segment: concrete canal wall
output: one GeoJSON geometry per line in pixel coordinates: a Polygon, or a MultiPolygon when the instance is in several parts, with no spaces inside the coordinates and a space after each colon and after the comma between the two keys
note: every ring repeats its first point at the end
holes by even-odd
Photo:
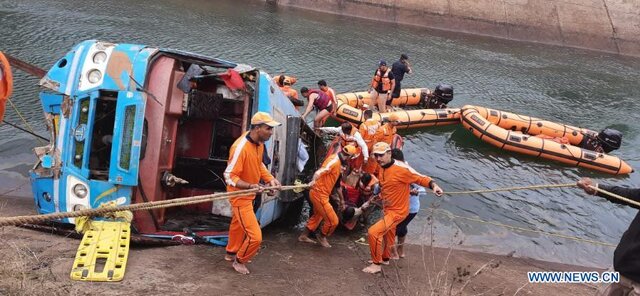
{"type": "Polygon", "coordinates": [[[640,57],[640,0],[456,0],[265,0],[266,2],[278,5],[290,6],[338,14],[453,31],[510,39],[590,49],[640,57]]]}

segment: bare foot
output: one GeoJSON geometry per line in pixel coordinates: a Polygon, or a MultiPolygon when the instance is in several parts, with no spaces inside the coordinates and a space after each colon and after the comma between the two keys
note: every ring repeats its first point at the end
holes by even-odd
{"type": "Polygon", "coordinates": [[[318,235],[318,241],[321,245],[323,247],[327,248],[331,248],[331,246],[328,242],[327,238],[326,237],[322,235],[318,235]]]}
{"type": "Polygon", "coordinates": [[[383,270],[382,269],[380,265],[372,264],[362,269],[363,272],[373,274],[379,273],[383,270]]]}
{"type": "Polygon", "coordinates": [[[245,275],[250,273],[250,272],[246,266],[245,264],[240,263],[236,260],[234,260],[232,265],[235,270],[236,271],[241,274],[245,275]]]}
{"type": "Polygon", "coordinates": [[[402,245],[401,245],[397,247],[397,252],[400,258],[405,258],[405,256],[404,249],[402,245]]]}
{"type": "MultiPolygon", "coordinates": [[[[382,261],[381,264],[384,265],[390,265],[390,261],[386,260],[388,261],[382,261]]],[[[374,264],[372,260],[368,260],[367,263],[372,264],[374,264]]]]}
{"type": "Polygon", "coordinates": [[[235,260],[235,255],[227,254],[225,254],[224,259],[225,260],[230,262],[235,260]]]}
{"type": "Polygon", "coordinates": [[[301,235],[298,237],[298,241],[308,243],[315,244],[318,243],[314,240],[305,235],[301,235]]]}
{"type": "Polygon", "coordinates": [[[400,258],[398,254],[398,248],[400,247],[392,246],[390,252],[390,259],[397,260],[400,258]]]}

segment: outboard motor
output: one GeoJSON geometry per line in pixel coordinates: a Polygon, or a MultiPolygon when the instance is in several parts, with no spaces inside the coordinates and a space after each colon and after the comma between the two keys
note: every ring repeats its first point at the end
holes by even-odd
{"type": "Polygon", "coordinates": [[[616,129],[606,128],[599,133],[598,132],[597,138],[600,143],[602,148],[605,153],[608,153],[612,151],[620,148],[622,140],[622,133],[616,129]]]}
{"type": "Polygon", "coordinates": [[[434,91],[434,95],[441,101],[445,104],[447,104],[451,101],[453,100],[453,88],[451,85],[445,84],[441,84],[437,85],[434,91]]]}
{"type": "Polygon", "coordinates": [[[432,93],[427,95],[427,92],[422,92],[421,96],[422,98],[424,107],[430,109],[439,109],[446,108],[448,103],[453,100],[453,86],[446,84],[439,84],[432,93]]]}

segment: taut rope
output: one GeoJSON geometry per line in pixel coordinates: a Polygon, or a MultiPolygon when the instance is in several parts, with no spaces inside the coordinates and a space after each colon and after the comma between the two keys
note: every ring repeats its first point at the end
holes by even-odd
{"type": "MultiPolygon", "coordinates": [[[[97,216],[112,212],[127,211],[134,211],[161,208],[173,207],[218,200],[228,199],[233,197],[257,193],[260,189],[250,189],[238,191],[196,196],[144,203],[140,203],[114,207],[106,207],[69,212],[64,212],[39,215],[18,216],[12,217],[0,218],[0,227],[5,226],[18,225],[30,223],[34,224],[46,221],[84,216],[97,216]]],[[[274,187],[264,187],[264,190],[277,190],[282,191],[308,188],[309,184],[301,184],[303,185],[281,186],[280,188],[274,187]]]]}

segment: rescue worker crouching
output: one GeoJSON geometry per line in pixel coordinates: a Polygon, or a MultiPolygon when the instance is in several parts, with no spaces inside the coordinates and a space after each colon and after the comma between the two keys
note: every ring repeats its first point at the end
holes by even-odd
{"type": "Polygon", "coordinates": [[[334,187],[345,168],[349,159],[355,156],[356,150],[355,146],[348,145],[336,154],[330,155],[323,163],[321,167],[314,174],[311,182],[309,183],[310,187],[309,198],[313,207],[313,214],[309,219],[304,230],[298,238],[300,242],[317,243],[309,237],[310,232],[315,232],[323,221],[321,232],[317,237],[318,242],[324,247],[331,247],[327,239],[334,231],[338,225],[339,221],[337,216],[329,200],[334,187]]]}
{"type": "Polygon", "coordinates": [[[298,92],[294,89],[292,87],[292,81],[291,83],[292,78],[283,75],[279,75],[277,83],[280,88],[283,92],[289,99],[298,111],[299,111],[299,107],[304,106],[304,102],[298,98],[298,92]]]}

